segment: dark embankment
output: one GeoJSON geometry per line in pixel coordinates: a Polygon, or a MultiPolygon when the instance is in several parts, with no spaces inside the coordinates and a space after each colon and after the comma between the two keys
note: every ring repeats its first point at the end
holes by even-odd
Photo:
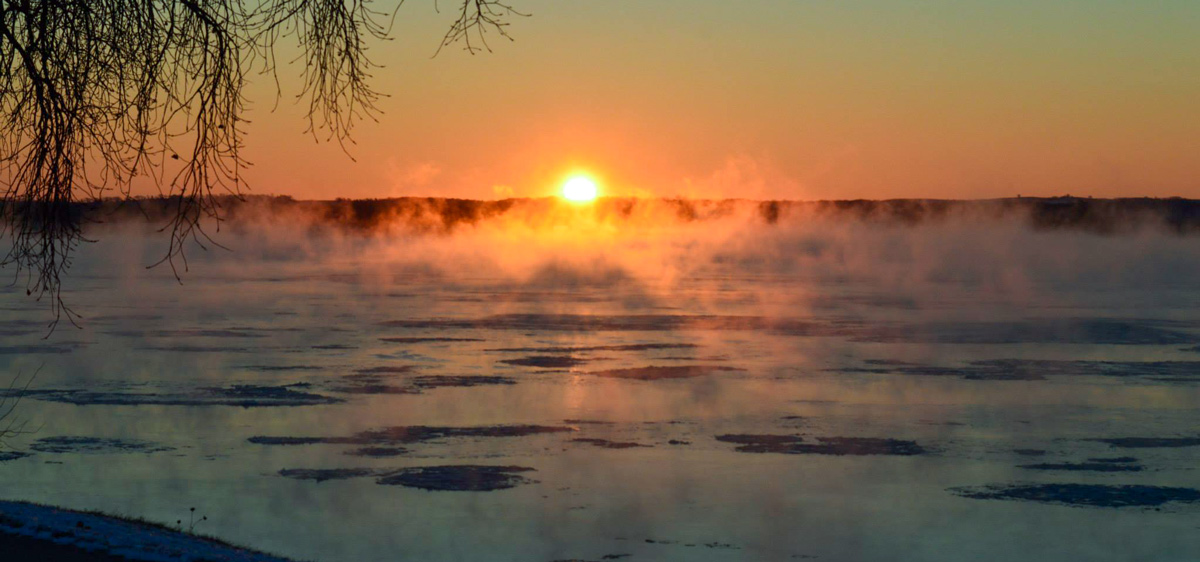
{"type": "MultiPolygon", "coordinates": [[[[226,219],[235,224],[241,219],[268,217],[302,217],[315,227],[335,227],[359,231],[396,229],[408,232],[445,233],[495,220],[509,220],[542,226],[560,221],[564,215],[586,213],[598,221],[614,222],[648,220],[686,223],[742,216],[768,224],[824,219],[912,226],[960,219],[1022,222],[1038,230],[1070,229],[1111,235],[1146,228],[1158,228],[1182,234],[1200,232],[1200,200],[1177,198],[1136,198],[1100,199],[1069,197],[1032,198],[1028,197],[982,200],[944,200],[922,199],[812,201],[772,201],[603,198],[583,208],[554,198],[483,200],[408,197],[384,199],[301,201],[285,196],[221,196],[217,201],[226,219]]],[[[89,224],[103,223],[144,222],[160,226],[174,216],[178,201],[177,197],[126,199],[74,203],[71,213],[89,224]]]]}
{"type": "Polygon", "coordinates": [[[76,546],[55,544],[46,540],[7,534],[0,531],[0,550],[4,560],[16,562],[24,561],[51,562],[132,562],[132,559],[101,552],[92,552],[76,546]]]}

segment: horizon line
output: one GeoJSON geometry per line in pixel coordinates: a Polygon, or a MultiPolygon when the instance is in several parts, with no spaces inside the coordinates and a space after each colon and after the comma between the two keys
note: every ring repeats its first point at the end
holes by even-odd
{"type": "MultiPolygon", "coordinates": [[[[1177,195],[1169,196],[1130,196],[1108,197],[1078,196],[1069,194],[1046,196],[1030,196],[1020,195],[1004,197],[969,198],[908,197],[886,198],[795,199],[758,199],[731,197],[723,198],[692,198],[681,196],[665,196],[649,197],[633,195],[621,196],[600,196],[591,202],[583,203],[570,202],[557,195],[510,197],[496,199],[424,195],[403,195],[387,197],[337,197],[329,199],[305,199],[286,194],[226,193],[211,196],[216,198],[249,200],[256,198],[285,199],[296,202],[332,203],[342,201],[385,201],[418,199],[430,200],[486,202],[535,201],[553,200],[574,205],[585,206],[604,201],[735,202],[768,203],[829,203],[852,202],[954,202],[958,203],[1022,201],[1066,201],[1070,200],[1103,202],[1108,201],[1175,201],[1200,202],[1200,198],[1194,198],[1177,195]]],[[[103,197],[72,202],[83,203],[167,200],[183,196],[176,194],[103,197]]]]}

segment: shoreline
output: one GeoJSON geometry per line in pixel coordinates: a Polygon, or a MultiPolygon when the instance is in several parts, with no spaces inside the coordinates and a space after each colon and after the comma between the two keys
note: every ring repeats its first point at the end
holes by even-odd
{"type": "Polygon", "coordinates": [[[171,562],[189,560],[202,560],[209,562],[297,562],[292,560],[224,542],[216,538],[193,534],[144,520],[97,512],[80,511],[28,502],[0,500],[0,548],[5,560],[51,562],[171,562]]]}

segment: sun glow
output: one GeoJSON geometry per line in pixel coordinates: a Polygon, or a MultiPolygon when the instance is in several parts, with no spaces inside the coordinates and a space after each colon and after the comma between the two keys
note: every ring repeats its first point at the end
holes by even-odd
{"type": "Polygon", "coordinates": [[[586,176],[577,175],[569,178],[565,181],[562,187],[562,196],[566,199],[573,202],[589,202],[594,200],[598,194],[598,187],[596,182],[592,179],[586,176]]]}

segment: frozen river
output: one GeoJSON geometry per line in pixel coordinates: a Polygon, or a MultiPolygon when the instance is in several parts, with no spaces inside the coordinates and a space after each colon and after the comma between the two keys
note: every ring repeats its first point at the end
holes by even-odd
{"type": "Polygon", "coordinates": [[[1034,230],[1017,220],[956,221],[910,226],[800,219],[767,225],[733,216],[705,222],[567,220],[485,224],[449,235],[336,235],[279,223],[223,231],[220,240],[233,251],[193,252],[181,286],[165,268],[143,269],[161,250],[161,234],[111,230],[80,250],[64,298],[82,317],[80,330],[64,323],[45,340],[49,310],[17,285],[0,291],[0,373],[30,385],[15,412],[27,429],[0,458],[0,497],[132,515],[168,524],[205,516],[195,531],[298,559],[326,561],[783,560],[1195,560],[1200,554],[1200,252],[1200,239],[1148,231],[1106,236],[1073,231],[1034,230]]]}

